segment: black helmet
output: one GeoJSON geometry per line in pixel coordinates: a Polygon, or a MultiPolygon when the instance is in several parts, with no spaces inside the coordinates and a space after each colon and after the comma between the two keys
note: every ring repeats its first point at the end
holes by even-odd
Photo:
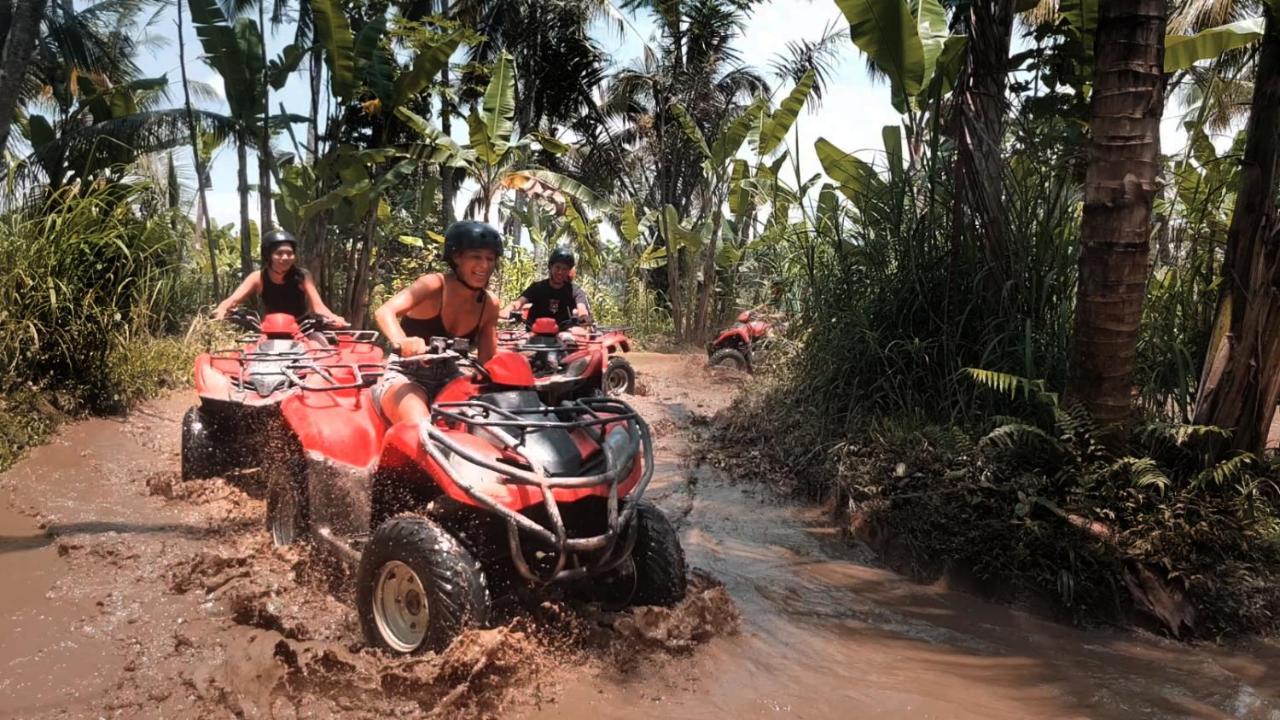
{"type": "Polygon", "coordinates": [[[571,268],[575,267],[575,258],[571,251],[566,248],[558,247],[551,252],[548,261],[548,267],[557,263],[564,264],[571,268]]]}
{"type": "Polygon", "coordinates": [[[284,244],[289,244],[296,252],[298,248],[298,243],[295,237],[290,233],[283,230],[277,229],[268,232],[262,236],[260,244],[261,250],[262,267],[265,268],[269,267],[272,256],[276,248],[284,244]]]}
{"type": "Polygon", "coordinates": [[[488,224],[476,221],[465,220],[453,223],[446,231],[443,249],[443,258],[450,268],[454,267],[453,256],[460,251],[477,249],[494,251],[500,259],[503,253],[503,240],[501,234],[494,228],[488,224]]]}

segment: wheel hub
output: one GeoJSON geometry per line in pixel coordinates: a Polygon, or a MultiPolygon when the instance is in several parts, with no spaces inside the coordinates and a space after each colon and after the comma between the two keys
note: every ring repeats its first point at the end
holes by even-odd
{"type": "Polygon", "coordinates": [[[399,561],[391,561],[383,564],[374,592],[373,610],[378,631],[389,647],[397,651],[407,653],[416,650],[425,639],[430,615],[425,589],[418,575],[407,565],[399,561]]]}

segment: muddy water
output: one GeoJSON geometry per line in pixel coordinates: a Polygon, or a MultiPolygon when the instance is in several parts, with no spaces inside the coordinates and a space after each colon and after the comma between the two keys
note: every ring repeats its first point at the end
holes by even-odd
{"type": "Polygon", "coordinates": [[[1131,633],[1074,630],[954,592],[904,581],[846,547],[818,509],[800,508],[751,483],[736,483],[688,460],[698,417],[720,408],[742,378],[702,373],[699,358],[633,354],[645,395],[634,400],[654,427],[660,464],[652,494],[678,523],[696,578],[690,600],[679,608],[610,615],[555,604],[533,609],[496,628],[470,634],[441,656],[393,660],[364,649],[348,597],[330,585],[305,553],[271,548],[261,527],[262,503],[253,478],[175,483],[178,420],[188,398],[175,397],[124,420],[97,420],[74,425],[0,481],[0,717],[521,717],[572,720],[591,718],[862,718],[1195,717],[1280,718],[1280,652],[1266,643],[1238,649],[1191,647],[1131,633]]]}

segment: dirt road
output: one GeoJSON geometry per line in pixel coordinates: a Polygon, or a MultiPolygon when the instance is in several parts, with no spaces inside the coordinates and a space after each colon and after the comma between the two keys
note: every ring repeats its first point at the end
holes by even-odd
{"type": "Polygon", "coordinates": [[[549,718],[771,718],[1280,717],[1280,651],[1261,643],[1239,650],[1181,645],[1120,631],[1071,629],[939,587],[915,585],[877,567],[841,541],[820,510],[797,506],[750,482],[738,482],[689,461],[701,419],[722,406],[741,378],[706,375],[697,357],[633,354],[644,395],[633,400],[655,429],[658,463],[652,494],[680,527],[698,590],[675,612],[647,610],[615,616],[556,604],[532,609],[500,627],[468,634],[441,657],[390,659],[361,648],[356,616],[345,598],[334,596],[305,553],[272,548],[262,527],[263,506],[252,480],[176,482],[178,421],[190,398],[184,394],[148,406],[126,419],[100,419],[72,425],[0,480],[0,706],[0,717],[426,717],[487,716],[549,718]]]}

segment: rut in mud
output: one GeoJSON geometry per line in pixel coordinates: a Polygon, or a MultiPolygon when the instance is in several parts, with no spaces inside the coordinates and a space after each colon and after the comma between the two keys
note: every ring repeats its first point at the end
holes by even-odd
{"type": "Polygon", "coordinates": [[[691,597],[675,610],[649,608],[618,614],[556,603],[528,609],[499,627],[469,633],[441,655],[394,659],[362,648],[354,609],[307,553],[273,549],[263,528],[263,505],[251,478],[180,483],[176,477],[177,424],[187,396],[149,406],[125,420],[96,420],[72,426],[0,480],[7,503],[0,503],[0,576],[9,580],[0,609],[0,717],[430,717],[642,718],[1053,717],[1280,717],[1280,653],[1264,642],[1238,649],[1187,646],[1133,633],[1068,628],[939,587],[916,585],[877,567],[870,556],[849,546],[821,508],[799,507],[750,478],[728,478],[693,459],[700,426],[742,383],[741,375],[704,373],[700,357],[633,354],[643,395],[632,400],[654,427],[658,464],[651,495],[678,525],[694,573],[691,597]]]}

